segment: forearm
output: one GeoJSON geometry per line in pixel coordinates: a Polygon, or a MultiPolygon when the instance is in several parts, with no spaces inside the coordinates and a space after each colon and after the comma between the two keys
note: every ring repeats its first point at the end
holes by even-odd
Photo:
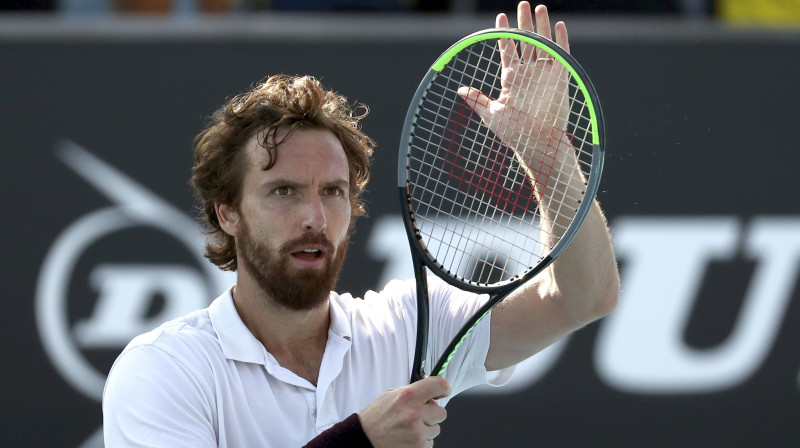
{"type": "Polygon", "coordinates": [[[550,267],[514,292],[494,309],[491,319],[491,347],[485,365],[488,370],[497,370],[520,362],[574,331],[611,312],[616,305],[619,288],[619,276],[608,229],[599,206],[595,200],[582,226],[571,243],[550,267]]]}
{"type": "Polygon", "coordinates": [[[555,295],[552,299],[560,301],[566,309],[567,314],[579,325],[584,325],[611,312],[616,305],[619,292],[619,277],[616,259],[611,240],[611,236],[603,213],[597,201],[593,200],[589,211],[576,235],[564,251],[547,270],[550,295],[555,295]]]}
{"type": "Polygon", "coordinates": [[[550,296],[564,305],[568,314],[579,324],[584,324],[608,313],[615,307],[619,286],[619,278],[609,230],[601,208],[594,198],[586,196],[586,176],[588,168],[576,155],[576,150],[571,144],[567,135],[562,133],[560,138],[553,138],[536,148],[528,149],[529,157],[528,173],[534,184],[534,190],[539,206],[541,230],[540,240],[551,250],[563,237],[576,218],[577,212],[586,200],[591,200],[588,212],[580,228],[563,252],[548,269],[539,286],[539,293],[546,298],[550,296]]]}

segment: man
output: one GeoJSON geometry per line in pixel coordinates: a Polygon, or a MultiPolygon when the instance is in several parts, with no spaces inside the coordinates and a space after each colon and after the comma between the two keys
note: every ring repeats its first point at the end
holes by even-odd
{"type": "MultiPolygon", "coordinates": [[[[413,447],[432,446],[446,413],[443,407],[449,397],[480,383],[502,384],[510,375],[514,365],[578,328],[610,312],[616,304],[619,281],[608,230],[599,207],[596,203],[573,242],[550,268],[512,294],[476,328],[450,363],[447,379],[433,376],[407,386],[414,351],[416,318],[414,281],[392,281],[380,292],[368,292],[362,300],[333,292],[355,218],[365,213],[360,196],[369,178],[369,161],[374,144],[359,128],[359,118],[343,99],[309,77],[274,76],[216,111],[211,123],[197,138],[192,182],[203,205],[210,235],[205,255],[220,268],[237,271],[237,283],[209,306],[134,339],[118,358],[109,375],[103,403],[106,446],[188,446],[255,447],[338,446],[413,447]]],[[[430,279],[431,318],[437,320],[429,339],[441,345],[448,341],[448,328],[458,328],[486,298],[457,290],[443,282],[430,279]]],[[[527,2],[517,8],[520,27],[552,36],[546,8],[538,6],[534,16],[527,2]]],[[[491,99],[467,92],[478,114],[491,110],[491,99]]],[[[556,43],[568,50],[566,27],[560,22],[554,27],[556,43]]],[[[498,27],[510,26],[503,13],[496,18],[498,27]]]]}

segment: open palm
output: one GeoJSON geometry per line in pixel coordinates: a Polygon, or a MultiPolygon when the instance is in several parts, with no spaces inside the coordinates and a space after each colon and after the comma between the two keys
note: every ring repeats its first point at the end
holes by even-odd
{"type": "MultiPolygon", "coordinates": [[[[543,50],[525,42],[500,39],[497,44],[501,59],[500,92],[496,99],[492,99],[477,89],[470,87],[461,87],[457,92],[483,121],[504,143],[515,150],[524,163],[530,166],[542,163],[547,156],[557,149],[559,142],[564,142],[569,112],[568,89],[568,72],[566,68],[543,50]]],[[[556,37],[561,46],[568,50],[566,29],[561,21],[556,27],[556,37]]],[[[520,16],[520,27],[533,29],[529,10],[528,17],[520,16]]],[[[498,27],[509,27],[504,15],[499,15],[497,23],[498,27]]],[[[537,15],[538,28],[547,30],[545,37],[549,38],[549,23],[538,23],[540,19],[537,15]]]]}

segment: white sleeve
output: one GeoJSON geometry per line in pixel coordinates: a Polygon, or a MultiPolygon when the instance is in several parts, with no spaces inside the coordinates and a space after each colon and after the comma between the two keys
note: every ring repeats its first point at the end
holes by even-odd
{"type": "MultiPolygon", "coordinates": [[[[430,315],[429,348],[427,359],[428,365],[431,369],[460,328],[488,299],[488,295],[479,295],[460,290],[435,277],[429,277],[430,315]]],[[[504,384],[510,379],[514,371],[514,366],[494,372],[486,372],[485,363],[490,344],[490,313],[476,326],[456,352],[449,364],[444,376],[450,383],[452,390],[451,396],[439,403],[443,405],[455,395],[474,386],[486,384],[497,386],[504,384]]]]}
{"type": "Polygon", "coordinates": [[[212,411],[215,407],[213,397],[196,374],[173,356],[154,345],[140,345],[126,349],[115,362],[108,376],[103,397],[103,416],[104,440],[106,448],[125,447],[217,447],[212,411]]]}

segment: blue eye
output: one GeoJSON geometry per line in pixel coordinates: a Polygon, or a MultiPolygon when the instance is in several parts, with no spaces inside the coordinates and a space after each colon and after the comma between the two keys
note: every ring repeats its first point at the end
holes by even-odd
{"type": "Polygon", "coordinates": [[[279,187],[277,188],[272,192],[276,195],[281,196],[285,196],[290,194],[291,192],[291,188],[289,187],[283,186],[285,187],[279,187]]]}

